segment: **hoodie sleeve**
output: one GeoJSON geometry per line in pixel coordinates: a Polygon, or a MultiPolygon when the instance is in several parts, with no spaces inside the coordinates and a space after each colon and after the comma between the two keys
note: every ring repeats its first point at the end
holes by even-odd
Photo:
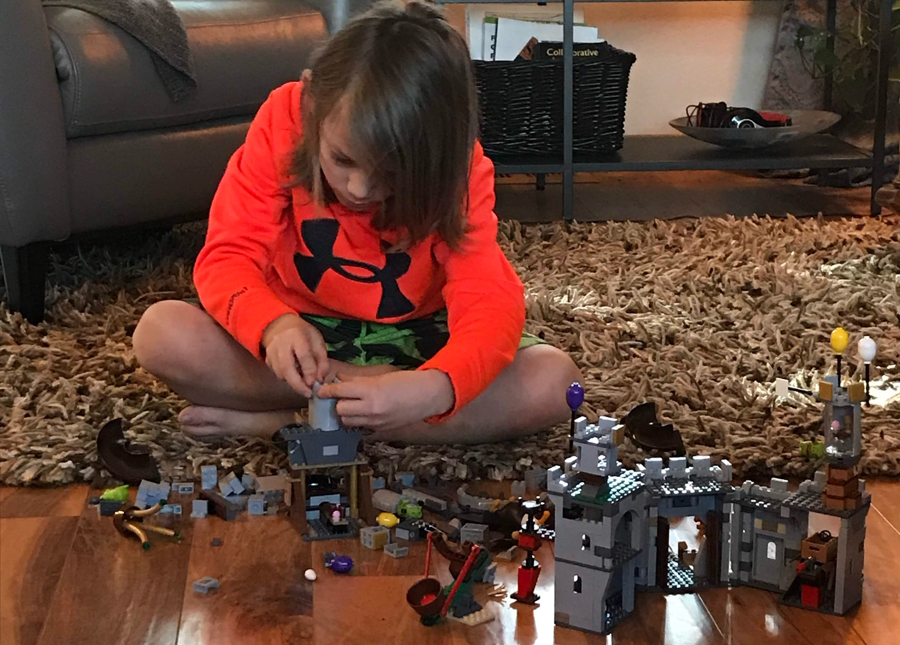
{"type": "Polygon", "coordinates": [[[438,369],[449,376],[455,393],[455,402],[451,411],[427,421],[438,422],[447,419],[482,393],[501,372],[512,363],[520,343],[525,321],[524,289],[522,283],[497,243],[497,218],[493,211],[495,200],[493,163],[484,155],[481,145],[475,144],[469,191],[468,230],[461,248],[455,252],[440,242],[435,253],[438,261],[443,263],[447,279],[442,293],[447,306],[450,338],[446,346],[418,369],[438,369]]]}
{"type": "Polygon", "coordinates": [[[285,212],[290,208],[290,189],[285,187],[286,177],[281,168],[299,134],[299,109],[300,83],[290,83],[273,91],[255,116],[244,143],[230,159],[211,206],[206,242],[194,265],[194,280],[202,306],[242,345],[257,357],[261,356],[260,342],[264,330],[273,321],[282,315],[296,312],[278,299],[266,282],[276,250],[289,222],[285,212]]]}

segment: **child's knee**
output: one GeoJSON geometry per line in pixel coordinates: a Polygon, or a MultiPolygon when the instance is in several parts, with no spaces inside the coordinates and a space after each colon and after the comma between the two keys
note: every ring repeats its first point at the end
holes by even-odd
{"type": "Polygon", "coordinates": [[[568,354],[557,348],[547,345],[539,345],[528,349],[533,350],[527,372],[532,375],[529,391],[531,395],[531,399],[547,413],[553,417],[562,420],[568,417],[570,411],[565,399],[566,390],[573,381],[583,382],[583,377],[580,370],[568,354]]]}
{"type": "Polygon", "coordinates": [[[188,303],[177,301],[161,301],[150,306],[143,314],[133,334],[132,343],[136,359],[143,368],[158,376],[164,375],[172,366],[172,358],[181,355],[173,346],[176,342],[176,330],[183,328],[186,311],[185,307],[193,309],[188,303]]]}

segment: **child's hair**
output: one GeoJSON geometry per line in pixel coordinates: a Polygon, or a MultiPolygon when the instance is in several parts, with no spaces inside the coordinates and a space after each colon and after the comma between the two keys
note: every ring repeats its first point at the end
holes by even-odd
{"type": "Polygon", "coordinates": [[[451,248],[457,248],[464,236],[471,155],[478,129],[478,104],[472,65],[465,41],[434,7],[415,1],[404,6],[393,2],[381,3],[355,19],[333,37],[317,55],[311,67],[311,79],[304,85],[302,107],[303,136],[293,158],[293,182],[306,188],[318,203],[333,203],[336,197],[324,186],[319,160],[321,124],[337,108],[345,109],[354,146],[364,158],[358,160],[371,174],[371,180],[390,194],[372,221],[377,230],[403,232],[402,246],[417,244],[435,230],[451,248]]]}

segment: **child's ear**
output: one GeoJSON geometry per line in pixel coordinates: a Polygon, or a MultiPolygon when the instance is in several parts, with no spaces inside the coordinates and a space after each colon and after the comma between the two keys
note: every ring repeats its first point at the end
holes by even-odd
{"type": "Polygon", "coordinates": [[[311,81],[312,77],[312,73],[310,69],[305,69],[302,74],[301,79],[304,84],[308,84],[311,81]]]}

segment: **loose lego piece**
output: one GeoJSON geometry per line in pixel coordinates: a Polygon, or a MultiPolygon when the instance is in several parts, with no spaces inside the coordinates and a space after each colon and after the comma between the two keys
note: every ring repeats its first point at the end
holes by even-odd
{"type": "Polygon", "coordinates": [[[397,539],[414,542],[421,539],[423,531],[411,521],[407,520],[397,525],[395,529],[395,535],[397,539]]]}
{"type": "Polygon", "coordinates": [[[385,547],[390,541],[390,530],[382,526],[377,526],[373,527],[368,527],[360,529],[359,534],[361,544],[367,548],[375,550],[379,550],[385,547]]]}
{"type": "Polygon", "coordinates": [[[525,472],[525,478],[526,492],[533,493],[545,488],[547,476],[547,469],[535,467],[525,472]]]}
{"type": "Polygon", "coordinates": [[[374,477],[372,481],[372,485],[373,491],[384,489],[386,485],[385,477],[374,477]]]}
{"type": "Polygon", "coordinates": [[[228,472],[218,483],[219,490],[224,496],[239,495],[246,491],[240,481],[233,472],[228,472]]]}
{"type": "Polygon", "coordinates": [[[447,510],[449,506],[449,501],[436,496],[422,490],[411,488],[407,488],[402,490],[402,496],[423,504],[427,509],[438,512],[443,512],[447,510]]]}
{"type": "Polygon", "coordinates": [[[193,590],[198,593],[207,594],[211,591],[219,588],[219,583],[218,579],[210,577],[205,577],[193,582],[192,585],[193,590]]]}
{"type": "Polygon", "coordinates": [[[384,552],[391,557],[396,559],[406,557],[409,552],[409,548],[405,546],[401,546],[396,543],[389,543],[384,546],[384,552]]]}
{"type": "Polygon", "coordinates": [[[100,499],[99,504],[99,512],[101,516],[113,516],[115,512],[121,509],[123,505],[123,502],[116,500],[108,500],[100,499]]]}
{"type": "Polygon", "coordinates": [[[511,561],[515,558],[518,547],[517,543],[505,551],[501,552],[494,556],[496,560],[503,561],[511,561]]]}
{"type": "Polygon", "coordinates": [[[243,474],[240,481],[244,489],[249,492],[257,492],[256,489],[257,484],[256,479],[253,475],[247,474],[243,474]]]}
{"type": "Polygon", "coordinates": [[[142,480],[139,486],[135,501],[135,506],[139,509],[144,509],[154,506],[159,502],[164,502],[169,494],[169,484],[165,483],[156,483],[145,480],[142,480]]]}
{"type": "Polygon", "coordinates": [[[400,521],[399,518],[391,513],[383,512],[378,515],[376,519],[377,523],[381,526],[387,528],[392,528],[401,522],[400,521]]]}
{"type": "Polygon", "coordinates": [[[460,538],[462,542],[470,542],[476,544],[483,544],[484,542],[488,527],[484,524],[469,523],[462,526],[460,530],[460,538]]]}
{"type": "Polygon", "coordinates": [[[336,573],[343,574],[349,573],[353,566],[354,562],[349,556],[343,555],[337,555],[333,552],[324,553],[325,561],[325,566],[336,573]]]}
{"type": "Polygon", "coordinates": [[[129,489],[128,485],[123,485],[105,490],[100,497],[100,500],[107,500],[116,501],[124,503],[128,501],[128,495],[129,489]]]}
{"type": "Polygon", "coordinates": [[[179,504],[165,504],[159,512],[161,514],[167,514],[182,515],[182,506],[179,504]]]}
{"type": "Polygon", "coordinates": [[[204,518],[208,516],[208,506],[209,502],[205,499],[198,499],[192,501],[192,510],[191,517],[195,519],[199,519],[204,518]]]}
{"type": "Polygon", "coordinates": [[[248,513],[251,515],[264,515],[266,511],[266,502],[264,496],[261,494],[254,494],[249,497],[248,502],[248,513]]]}
{"type": "Polygon", "coordinates": [[[193,482],[183,482],[174,484],[174,487],[178,494],[192,494],[194,491],[194,486],[193,482]]]}
{"type": "Polygon", "coordinates": [[[212,504],[213,508],[213,512],[225,521],[233,521],[243,511],[247,501],[247,496],[235,496],[227,498],[215,490],[203,490],[200,495],[212,504]]]}
{"type": "Polygon", "coordinates": [[[399,472],[394,474],[395,480],[400,481],[404,488],[412,488],[415,484],[416,478],[414,472],[399,472]]]}
{"type": "Polygon", "coordinates": [[[218,547],[222,546],[223,542],[223,540],[219,537],[214,537],[211,541],[210,545],[212,546],[210,547],[218,547]]]}
{"type": "Polygon", "coordinates": [[[202,490],[207,490],[215,488],[218,483],[217,467],[212,465],[201,466],[201,486],[202,490]]]}
{"type": "Polygon", "coordinates": [[[520,480],[512,482],[511,487],[511,495],[514,497],[519,498],[524,496],[526,492],[526,484],[524,480],[520,480]]]}
{"type": "Polygon", "coordinates": [[[316,580],[317,576],[316,572],[312,569],[307,569],[304,574],[305,579],[311,582],[316,580]]]}

